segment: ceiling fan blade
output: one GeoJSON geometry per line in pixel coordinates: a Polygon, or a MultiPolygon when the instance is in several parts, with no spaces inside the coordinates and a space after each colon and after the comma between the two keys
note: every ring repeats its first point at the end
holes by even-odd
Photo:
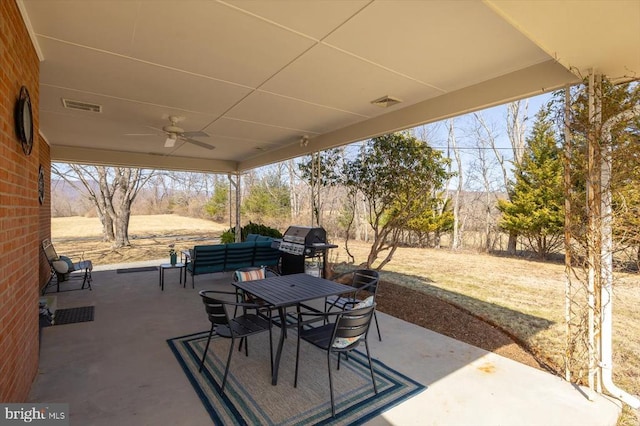
{"type": "Polygon", "coordinates": [[[182,133],[182,137],[183,136],[187,138],[198,137],[209,137],[210,135],[203,131],[186,131],[182,133]]]}
{"type": "Polygon", "coordinates": [[[184,137],[180,137],[185,141],[201,147],[207,149],[211,150],[215,149],[215,146],[207,144],[203,142],[183,136],[184,137]]]}
{"type": "Polygon", "coordinates": [[[164,147],[166,148],[170,148],[174,147],[176,140],[175,138],[168,137],[165,141],[164,147]]]}

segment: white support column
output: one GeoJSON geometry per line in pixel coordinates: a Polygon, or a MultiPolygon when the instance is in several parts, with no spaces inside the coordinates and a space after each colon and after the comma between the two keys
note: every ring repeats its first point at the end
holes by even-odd
{"type": "Polygon", "coordinates": [[[240,174],[228,174],[228,178],[232,187],[235,189],[235,242],[241,242],[241,231],[240,216],[241,194],[241,179],[240,174]]]}
{"type": "Polygon", "coordinates": [[[589,130],[587,141],[587,164],[586,201],[588,226],[587,231],[587,255],[588,259],[587,286],[588,310],[587,314],[588,324],[588,338],[587,342],[588,356],[588,386],[591,391],[596,390],[596,380],[598,359],[596,352],[598,346],[596,342],[596,293],[597,279],[599,282],[600,242],[598,237],[600,226],[599,171],[600,163],[598,159],[599,155],[599,148],[594,128],[594,124],[596,111],[595,106],[595,76],[592,71],[589,77],[588,97],[589,130]]]}
{"type": "Polygon", "coordinates": [[[572,331],[571,323],[572,319],[572,274],[572,250],[571,246],[572,218],[571,211],[572,201],[570,196],[571,192],[571,174],[572,152],[572,138],[568,123],[570,119],[570,87],[566,86],[565,91],[564,126],[564,179],[565,213],[564,243],[565,251],[565,330],[567,343],[565,353],[565,380],[571,381],[572,353],[571,335],[572,331]]]}
{"type": "Polygon", "coordinates": [[[601,136],[602,145],[601,170],[601,213],[602,217],[601,244],[601,252],[600,327],[601,333],[600,346],[600,376],[602,385],[611,395],[627,404],[634,409],[640,409],[640,399],[619,388],[613,381],[612,373],[613,367],[613,290],[613,219],[611,182],[612,170],[612,128],[621,121],[640,116],[640,105],[611,118],[602,125],[601,136]]]}

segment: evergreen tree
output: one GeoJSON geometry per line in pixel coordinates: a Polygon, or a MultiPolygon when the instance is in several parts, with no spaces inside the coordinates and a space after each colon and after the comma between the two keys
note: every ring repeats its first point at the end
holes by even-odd
{"type": "Polygon", "coordinates": [[[259,181],[249,186],[247,195],[242,202],[241,212],[251,218],[259,218],[262,222],[266,219],[275,219],[288,218],[290,213],[290,208],[289,187],[275,174],[269,174],[262,176],[259,181]]]}
{"type": "Polygon", "coordinates": [[[214,188],[213,195],[205,205],[204,208],[208,215],[210,215],[215,221],[222,221],[226,216],[228,212],[229,200],[229,188],[221,182],[217,182],[214,188]]]}
{"type": "Polygon", "coordinates": [[[553,124],[549,117],[549,113],[543,108],[538,113],[530,136],[526,139],[527,147],[523,160],[515,169],[515,181],[511,181],[508,188],[512,201],[500,200],[497,207],[503,213],[499,226],[506,231],[517,233],[525,238],[534,252],[542,259],[559,247],[562,242],[564,217],[563,174],[561,154],[553,129],[553,124]]]}

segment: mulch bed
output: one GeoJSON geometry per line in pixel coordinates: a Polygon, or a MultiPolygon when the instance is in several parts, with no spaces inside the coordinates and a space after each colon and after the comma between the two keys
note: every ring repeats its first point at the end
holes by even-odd
{"type": "Polygon", "coordinates": [[[543,369],[542,367],[530,353],[507,334],[498,328],[467,312],[451,304],[436,297],[405,287],[385,281],[381,281],[376,300],[378,310],[398,318],[492,352],[536,368],[543,369]]]}

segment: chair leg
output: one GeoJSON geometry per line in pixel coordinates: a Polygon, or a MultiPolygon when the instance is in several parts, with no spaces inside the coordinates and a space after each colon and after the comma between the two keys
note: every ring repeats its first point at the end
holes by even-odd
{"type": "Polygon", "coordinates": [[[230,347],[227,361],[224,375],[221,387],[220,395],[224,394],[224,390],[226,383],[228,372],[229,372],[230,364],[231,359],[235,342],[235,338],[231,337],[231,343],[230,347]]]}
{"type": "Polygon", "coordinates": [[[208,349],[212,336],[214,329],[214,325],[212,324],[210,331],[205,349],[203,355],[198,371],[201,372],[203,366],[205,361],[208,349]]]}
{"type": "MultiPolygon", "coordinates": [[[[332,417],[335,417],[335,409],[334,398],[332,381],[331,362],[330,363],[331,352],[329,349],[327,352],[327,360],[329,379],[330,391],[331,405],[332,413],[332,417]]],[[[338,352],[338,359],[340,354],[338,352]]]]}
{"type": "Polygon", "coordinates": [[[85,283],[87,287],[91,292],[92,290],[91,283],[92,279],[91,272],[89,269],[85,269],[85,272],[83,282],[81,289],[85,289],[85,283]]]}
{"type": "Polygon", "coordinates": [[[374,310],[373,316],[374,314],[374,318],[376,325],[376,327],[380,343],[382,341],[381,334],[377,318],[375,311],[374,310]]]}
{"type": "Polygon", "coordinates": [[[377,394],[378,393],[373,369],[372,362],[369,349],[368,342],[369,341],[365,340],[365,344],[369,366],[375,394],[377,394]]]}
{"type": "Polygon", "coordinates": [[[297,335],[299,336],[297,338],[296,355],[295,371],[294,378],[294,387],[297,387],[298,373],[299,360],[300,346],[300,333],[301,329],[299,326],[297,335]]]}
{"type": "Polygon", "coordinates": [[[273,376],[274,363],[273,358],[273,347],[272,330],[271,323],[270,321],[269,331],[270,351],[270,355],[271,373],[272,378],[273,376]]]}

